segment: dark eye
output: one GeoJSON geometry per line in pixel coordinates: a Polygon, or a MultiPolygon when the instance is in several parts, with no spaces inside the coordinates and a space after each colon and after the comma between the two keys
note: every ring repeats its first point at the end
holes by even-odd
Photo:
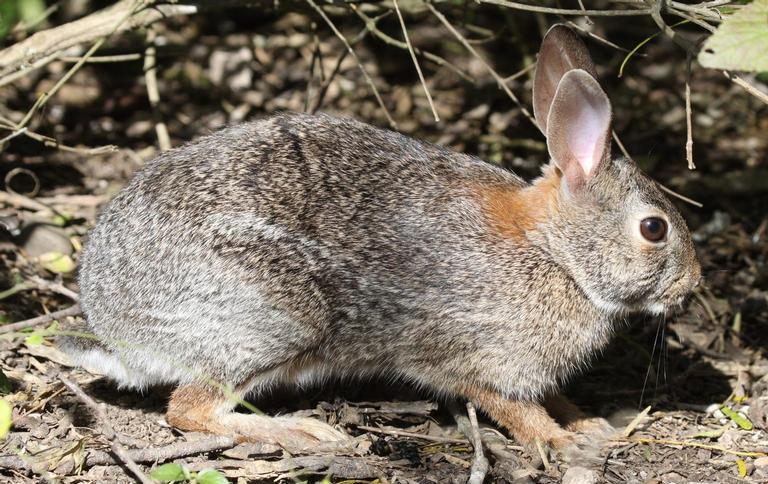
{"type": "Polygon", "coordinates": [[[667,223],[662,219],[658,217],[649,217],[641,220],[640,230],[643,237],[649,241],[656,242],[663,240],[667,232],[667,223]]]}

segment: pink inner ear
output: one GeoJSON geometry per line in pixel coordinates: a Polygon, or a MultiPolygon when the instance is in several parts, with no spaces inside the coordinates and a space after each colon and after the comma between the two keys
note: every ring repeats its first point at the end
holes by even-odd
{"type": "Polygon", "coordinates": [[[570,187],[575,188],[596,174],[601,163],[609,154],[610,146],[608,142],[611,118],[611,109],[609,100],[596,80],[584,70],[574,69],[565,74],[558,85],[550,110],[547,123],[547,144],[551,156],[565,174],[570,187]]]}
{"type": "Polygon", "coordinates": [[[605,114],[599,112],[592,106],[587,103],[582,109],[577,111],[575,118],[571,121],[576,129],[567,130],[567,143],[574,158],[578,161],[587,177],[591,175],[593,169],[601,159],[603,155],[605,140],[605,114]]]}

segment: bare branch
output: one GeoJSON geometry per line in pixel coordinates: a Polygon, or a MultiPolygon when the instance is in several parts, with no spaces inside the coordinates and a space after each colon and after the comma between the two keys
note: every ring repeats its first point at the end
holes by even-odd
{"type": "Polygon", "coordinates": [[[439,122],[439,116],[434,105],[433,100],[428,88],[414,51],[413,47],[409,38],[404,20],[398,5],[397,0],[393,0],[393,4],[399,20],[403,33],[404,39],[406,43],[413,62],[424,90],[434,117],[435,121],[439,122]]]}
{"type": "Polygon", "coordinates": [[[79,304],[76,304],[71,307],[41,316],[18,322],[0,326],[0,334],[5,334],[40,325],[55,320],[70,316],[75,316],[81,314],[81,309],[79,304]]]}
{"type": "Polygon", "coordinates": [[[371,88],[390,125],[394,128],[397,128],[397,124],[391,116],[383,101],[375,84],[357,55],[347,40],[328,16],[323,9],[320,8],[314,0],[306,0],[309,5],[320,15],[336,36],[340,39],[347,49],[349,53],[357,63],[364,77],[371,88]]]}
{"type": "Polygon", "coordinates": [[[156,73],[156,50],[155,43],[156,33],[151,27],[147,33],[147,45],[144,58],[144,67],[147,93],[155,124],[155,129],[159,147],[161,151],[166,151],[171,149],[171,143],[167,127],[163,120],[159,109],[160,99],[156,73]]]}
{"type": "Polygon", "coordinates": [[[0,84],[5,84],[5,76],[21,72],[28,72],[32,69],[41,67],[53,60],[63,51],[71,47],[90,42],[110,34],[134,29],[168,17],[193,14],[199,9],[195,6],[183,5],[159,5],[152,9],[146,8],[155,0],[121,0],[114,5],[72,22],[36,33],[26,39],[0,51],[0,84]],[[127,22],[123,21],[127,14],[131,19],[127,22]]]}
{"type": "Polygon", "coordinates": [[[505,81],[477,52],[462,34],[458,32],[442,13],[437,10],[431,3],[425,4],[428,8],[463,46],[474,56],[480,61],[485,68],[496,81],[498,85],[512,100],[519,108],[524,115],[536,126],[537,125],[532,115],[515,94],[510,89],[505,81]]]}
{"type": "Polygon", "coordinates": [[[573,9],[553,8],[526,4],[504,0],[476,0],[478,3],[491,4],[497,5],[517,10],[560,15],[577,16],[643,16],[651,13],[651,9],[623,10],[593,10],[573,9]]]}
{"type": "Polygon", "coordinates": [[[101,405],[96,402],[79,387],[79,385],[63,376],[59,376],[59,380],[73,393],[90,408],[96,413],[102,427],[102,433],[106,439],[110,441],[110,445],[113,452],[126,466],[142,484],[153,484],[153,482],[142,470],[127,452],[123,446],[117,442],[116,433],[105,414],[101,405]]]}

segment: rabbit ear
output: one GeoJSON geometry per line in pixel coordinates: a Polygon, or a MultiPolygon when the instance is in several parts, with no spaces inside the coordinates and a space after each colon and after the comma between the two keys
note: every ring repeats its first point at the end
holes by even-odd
{"type": "Polygon", "coordinates": [[[569,71],[575,69],[582,69],[597,78],[595,67],[586,47],[580,37],[571,29],[561,24],[555,24],[545,35],[540,48],[534,77],[533,94],[533,101],[534,115],[540,129],[548,137],[547,121],[552,102],[561,79],[569,71]]]}
{"type": "Polygon", "coordinates": [[[548,130],[547,141],[548,151],[554,162],[564,174],[569,190],[573,191],[584,185],[597,171],[601,164],[610,157],[610,145],[611,107],[609,99],[593,76],[584,70],[576,69],[566,73],[560,81],[551,104],[547,121],[548,130]]]}

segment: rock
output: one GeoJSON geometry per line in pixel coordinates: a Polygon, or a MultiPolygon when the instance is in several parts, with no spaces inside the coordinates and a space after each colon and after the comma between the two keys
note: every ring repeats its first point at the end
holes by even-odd
{"type": "Polygon", "coordinates": [[[21,246],[30,257],[38,257],[44,254],[54,252],[69,256],[74,252],[74,250],[65,232],[58,227],[49,224],[33,222],[24,225],[19,236],[15,240],[16,244],[21,246]]]}
{"type": "Polygon", "coordinates": [[[583,467],[573,466],[568,469],[564,474],[562,480],[562,484],[598,484],[600,481],[599,476],[597,472],[583,467]]]}

